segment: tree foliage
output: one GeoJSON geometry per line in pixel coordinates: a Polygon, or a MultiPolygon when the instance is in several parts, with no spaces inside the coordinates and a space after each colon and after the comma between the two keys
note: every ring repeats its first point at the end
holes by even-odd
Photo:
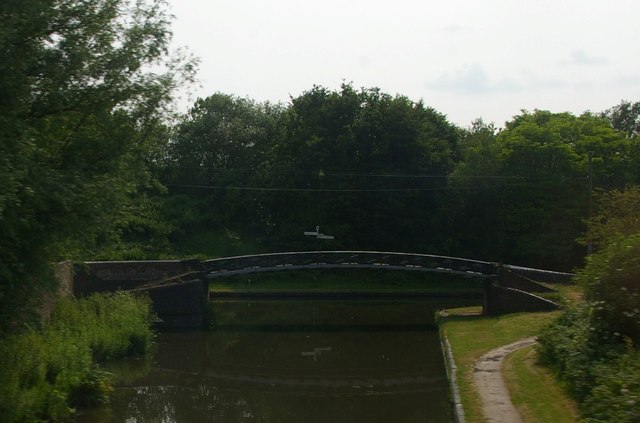
{"type": "Polygon", "coordinates": [[[597,247],[605,247],[611,242],[619,238],[628,236],[640,233],[640,216],[637,214],[640,209],[640,186],[632,185],[623,190],[603,191],[599,191],[596,196],[598,209],[597,213],[587,221],[588,227],[588,231],[581,241],[585,243],[591,241],[597,247]]]}
{"type": "Polygon", "coordinates": [[[640,133],[640,102],[631,102],[622,100],[620,104],[609,109],[600,114],[611,121],[611,125],[616,129],[625,132],[629,138],[638,136],[640,133]]]}
{"type": "Polygon", "coordinates": [[[163,179],[180,198],[183,213],[175,209],[177,228],[183,227],[180,216],[190,217],[192,232],[202,225],[259,240],[266,250],[331,248],[403,250],[456,255],[568,270],[580,265],[586,249],[575,241],[585,230],[589,193],[589,155],[592,159],[594,187],[603,191],[637,182],[640,158],[636,141],[611,125],[610,119],[589,113],[578,115],[545,111],[523,112],[500,129],[478,120],[467,130],[458,129],[433,109],[402,96],[392,96],[374,88],[357,90],[350,84],[343,84],[338,91],[316,86],[292,99],[289,105],[265,105],[219,93],[199,101],[172,133],[163,179]],[[302,233],[318,225],[336,238],[330,242],[303,237],[302,233]]]}
{"type": "Polygon", "coordinates": [[[610,245],[597,254],[590,256],[586,267],[578,273],[577,280],[584,287],[585,299],[592,304],[595,318],[603,320],[611,331],[630,338],[637,346],[640,342],[640,233],[631,236],[620,238],[610,243],[610,245]]]}
{"type": "Polygon", "coordinates": [[[443,115],[419,102],[414,102],[405,97],[388,95],[375,88],[356,90],[349,84],[343,84],[338,92],[317,86],[293,99],[283,118],[281,139],[274,143],[262,170],[267,188],[287,190],[266,193],[262,195],[265,213],[262,218],[267,230],[266,237],[273,246],[294,245],[300,248],[336,248],[403,249],[408,246],[421,251],[433,244],[437,230],[439,191],[446,185],[445,175],[452,170],[458,158],[459,131],[443,115]],[[301,236],[303,231],[313,229],[318,224],[337,238],[329,245],[301,236]]]}
{"type": "MultiPolygon", "coordinates": [[[[554,113],[539,110],[532,112],[524,112],[506,123],[505,129],[496,133],[495,128],[478,122],[472,127],[462,144],[464,157],[452,175],[452,186],[460,190],[463,206],[460,216],[462,232],[476,234],[469,246],[477,248],[471,254],[475,256],[488,253],[489,257],[499,257],[507,261],[547,267],[570,269],[579,264],[583,254],[575,241],[585,230],[583,222],[588,212],[588,156],[592,152],[594,179],[600,187],[623,186],[636,178],[629,170],[634,166],[629,154],[633,146],[623,133],[612,128],[607,120],[587,113],[577,117],[569,113],[554,113]]],[[[466,239],[461,248],[469,245],[466,239]]]]}
{"type": "Polygon", "coordinates": [[[239,230],[244,233],[250,233],[256,221],[257,206],[255,192],[242,189],[260,185],[259,170],[269,159],[268,152],[277,138],[278,124],[282,110],[281,105],[260,104],[250,100],[220,93],[216,93],[204,99],[198,99],[187,115],[183,117],[173,129],[164,157],[161,172],[161,180],[168,188],[171,195],[167,200],[170,211],[169,221],[176,222],[176,231],[172,234],[175,242],[196,236],[202,237],[204,232],[232,233],[239,230]]]}
{"type": "Polygon", "coordinates": [[[0,326],[5,326],[11,313],[28,303],[46,283],[50,276],[49,263],[61,256],[59,248],[72,240],[92,239],[92,226],[108,224],[110,216],[142,186],[149,183],[150,177],[145,165],[154,129],[167,110],[173,88],[184,78],[190,79],[194,63],[181,57],[169,57],[168,46],[171,35],[163,1],[95,0],[28,0],[0,2],[0,128],[0,228],[0,255],[2,262],[0,278],[0,326]],[[149,72],[153,65],[161,72],[149,72]]]}

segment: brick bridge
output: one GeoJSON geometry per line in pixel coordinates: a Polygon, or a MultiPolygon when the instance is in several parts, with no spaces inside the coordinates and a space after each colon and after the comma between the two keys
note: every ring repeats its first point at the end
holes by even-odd
{"type": "Polygon", "coordinates": [[[87,262],[73,265],[73,271],[68,271],[75,295],[87,295],[93,292],[123,290],[147,291],[151,297],[156,311],[169,326],[193,326],[201,322],[208,296],[208,282],[216,278],[264,272],[312,269],[343,269],[347,268],[435,272],[474,278],[484,285],[484,312],[488,314],[502,314],[521,311],[537,311],[555,309],[557,305],[534,294],[552,290],[541,283],[570,281],[571,274],[454,257],[407,253],[367,251],[313,251],[309,252],[291,252],[236,256],[201,261],[197,260],[130,261],[110,262],[87,262]]]}

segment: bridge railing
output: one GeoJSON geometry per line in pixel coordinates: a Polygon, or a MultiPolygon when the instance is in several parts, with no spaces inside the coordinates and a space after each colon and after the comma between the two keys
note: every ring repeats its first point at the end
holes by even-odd
{"type": "Polygon", "coordinates": [[[354,251],[314,251],[312,252],[290,252],[240,256],[207,260],[202,262],[203,270],[213,276],[222,276],[226,273],[246,273],[268,269],[275,270],[279,268],[348,267],[386,267],[394,269],[452,272],[469,274],[471,276],[485,277],[497,274],[497,263],[443,256],[419,254],[388,252],[354,251]]]}
{"type": "Polygon", "coordinates": [[[572,281],[574,274],[570,273],[546,270],[542,269],[531,268],[513,265],[504,265],[504,269],[539,282],[560,283],[569,283],[572,281]]]}

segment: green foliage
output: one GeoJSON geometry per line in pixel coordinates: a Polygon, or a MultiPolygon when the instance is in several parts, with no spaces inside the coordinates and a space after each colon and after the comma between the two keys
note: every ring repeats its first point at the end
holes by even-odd
{"type": "Polygon", "coordinates": [[[587,266],[576,275],[576,280],[584,287],[585,299],[592,305],[594,319],[602,321],[610,331],[630,338],[636,346],[640,345],[640,233],[626,238],[619,238],[602,251],[589,257],[587,266]]]}
{"type": "Polygon", "coordinates": [[[578,305],[564,310],[560,317],[545,329],[539,336],[539,350],[541,361],[548,366],[554,369],[566,383],[571,394],[582,402],[586,399],[594,385],[597,375],[594,371],[596,365],[616,355],[620,348],[611,341],[610,337],[605,336],[605,329],[601,326],[596,326],[591,318],[591,309],[584,305],[578,305]]]}
{"type": "Polygon", "coordinates": [[[435,207],[440,197],[434,190],[445,186],[446,178],[433,179],[414,176],[425,174],[447,174],[458,158],[458,130],[436,111],[401,96],[392,97],[375,89],[356,90],[350,85],[344,84],[338,92],[317,86],[294,99],[287,108],[216,94],[198,101],[176,128],[167,151],[163,176],[172,196],[168,201],[174,228],[171,238],[181,240],[203,232],[234,232],[242,238],[251,237],[270,249],[316,249],[326,247],[304,237],[302,232],[323,224],[336,238],[330,248],[403,249],[408,243],[414,249],[425,248],[435,241],[420,235],[426,232],[437,234],[436,227],[443,222],[435,212],[425,218],[424,211],[435,207]]]}
{"type": "Polygon", "coordinates": [[[639,179],[640,148],[606,118],[587,113],[580,116],[538,110],[517,115],[501,130],[478,119],[468,130],[459,130],[433,109],[402,96],[390,96],[375,88],[357,90],[345,83],[336,92],[317,85],[297,97],[287,107],[262,104],[219,93],[198,101],[175,129],[162,163],[162,180],[171,188],[165,204],[173,227],[170,238],[183,244],[203,232],[233,232],[243,239],[257,240],[267,250],[366,249],[426,251],[566,270],[570,270],[581,264],[586,249],[574,241],[584,232],[588,206],[588,157],[593,156],[594,187],[605,190],[628,185],[639,179]],[[336,238],[330,242],[302,237],[300,233],[318,226],[336,238]]]}
{"type": "Polygon", "coordinates": [[[475,234],[461,241],[459,249],[472,249],[471,256],[482,257],[488,253],[488,260],[498,258],[510,262],[570,270],[579,264],[584,251],[574,240],[585,230],[583,221],[587,216],[589,188],[587,181],[589,152],[593,153],[594,182],[600,187],[623,186],[636,178],[630,157],[633,146],[622,133],[612,128],[608,120],[587,113],[577,117],[568,113],[554,113],[538,110],[532,113],[524,112],[506,124],[506,129],[496,132],[494,127],[479,121],[466,133],[462,144],[463,158],[452,175],[452,186],[459,191],[461,205],[458,209],[458,232],[475,234]]]}
{"type": "Polygon", "coordinates": [[[590,240],[597,247],[602,247],[607,245],[614,240],[620,237],[624,237],[640,233],[640,216],[637,211],[640,210],[640,186],[630,186],[621,191],[617,190],[606,192],[598,192],[597,199],[598,211],[592,218],[587,221],[588,229],[587,233],[580,241],[586,244],[590,240]]]}
{"type": "Polygon", "coordinates": [[[107,402],[112,389],[110,375],[94,363],[98,361],[147,352],[150,346],[152,335],[149,324],[150,300],[122,294],[96,295],[80,300],[64,299],[57,304],[48,324],[40,331],[32,329],[6,337],[0,346],[0,419],[4,422],[41,421],[61,421],[70,419],[74,407],[94,405],[107,402]]]}
{"type": "MultiPolygon", "coordinates": [[[[216,93],[204,99],[199,99],[172,131],[171,138],[161,163],[161,180],[168,187],[170,195],[165,201],[167,219],[173,226],[169,239],[180,244],[189,239],[197,238],[203,231],[207,233],[215,232],[222,233],[228,231],[240,234],[251,233],[258,223],[256,198],[251,191],[242,191],[243,187],[259,186],[256,176],[261,163],[271,159],[264,153],[275,140],[276,126],[283,109],[279,105],[259,104],[247,99],[216,93]]],[[[207,253],[211,246],[205,250],[197,253],[207,253]]]]}
{"type": "Polygon", "coordinates": [[[640,354],[630,344],[626,344],[599,320],[594,318],[591,308],[586,303],[564,311],[560,317],[542,332],[539,338],[539,351],[542,362],[556,371],[567,387],[569,391],[579,402],[582,415],[589,422],[613,422],[630,423],[637,422],[640,415],[640,404],[638,400],[640,393],[640,354]]]}
{"type": "Polygon", "coordinates": [[[166,114],[173,88],[192,77],[193,62],[167,53],[170,40],[169,19],[162,0],[98,0],[90,2],[79,0],[0,1],[0,128],[0,216],[0,262],[0,332],[24,318],[22,314],[40,294],[53,286],[49,263],[65,256],[81,256],[86,243],[92,244],[98,233],[112,226],[112,217],[122,215],[124,205],[137,202],[139,189],[148,185],[150,180],[147,165],[157,137],[156,128],[166,114]]]}
{"type": "Polygon", "coordinates": [[[451,171],[459,155],[458,146],[459,132],[443,115],[419,102],[414,102],[403,96],[390,96],[375,88],[356,90],[349,84],[343,84],[340,90],[333,91],[317,86],[294,99],[284,115],[281,137],[268,153],[269,160],[260,168],[262,183],[268,190],[260,193],[260,211],[265,243],[273,248],[329,249],[348,249],[425,250],[437,243],[447,216],[438,212],[441,198],[438,191],[446,186],[446,177],[432,178],[427,175],[444,175],[451,171]],[[303,231],[313,229],[318,224],[336,240],[324,244],[301,236],[303,231]]]}
{"type": "Polygon", "coordinates": [[[609,109],[600,114],[611,121],[611,125],[618,130],[625,132],[629,138],[637,136],[640,132],[640,102],[631,102],[622,100],[620,104],[609,109]]]}
{"type": "Polygon", "coordinates": [[[590,395],[584,402],[584,414],[587,422],[603,422],[632,423],[640,421],[640,352],[631,350],[607,362],[601,364],[594,369],[594,373],[597,375],[595,383],[590,395]]]}
{"type": "Polygon", "coordinates": [[[631,188],[623,192],[616,191],[603,196],[605,200],[599,214],[589,222],[589,232],[597,242],[606,245],[600,251],[588,257],[586,266],[577,273],[575,279],[583,291],[583,301],[579,304],[569,308],[538,337],[542,361],[557,372],[575,398],[579,401],[582,414],[586,422],[637,422],[640,418],[640,355],[638,351],[640,337],[640,234],[634,229],[637,209],[637,188],[631,188]],[[633,233],[625,237],[621,234],[633,233]]]}
{"type": "Polygon", "coordinates": [[[70,335],[87,341],[94,359],[99,362],[135,354],[141,354],[148,350],[152,341],[150,327],[151,304],[147,297],[135,297],[122,291],[112,294],[94,294],[81,300],[63,299],[58,303],[49,323],[49,327],[55,330],[65,330],[70,335]]]}

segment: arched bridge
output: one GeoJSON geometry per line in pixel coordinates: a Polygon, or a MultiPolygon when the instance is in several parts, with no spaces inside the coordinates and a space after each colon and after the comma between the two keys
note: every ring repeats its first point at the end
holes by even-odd
{"type": "Polygon", "coordinates": [[[309,269],[364,268],[445,273],[483,279],[495,277],[505,270],[535,280],[543,282],[550,282],[566,280],[569,274],[509,265],[502,265],[497,263],[454,257],[411,253],[367,251],[311,251],[307,252],[290,252],[274,253],[228,257],[201,261],[201,270],[205,272],[207,279],[244,274],[275,271],[309,269]]]}
{"type": "Polygon", "coordinates": [[[308,252],[290,252],[250,255],[220,258],[201,261],[195,260],[122,261],[118,262],[87,262],[80,264],[62,263],[58,272],[76,296],[88,295],[94,292],[124,290],[145,291],[149,293],[157,313],[170,327],[188,327],[201,324],[209,293],[209,280],[222,277],[263,272],[311,269],[370,269],[437,272],[473,278],[484,284],[484,312],[491,314],[556,308],[558,306],[531,293],[551,290],[538,282],[567,282],[571,274],[455,257],[409,253],[366,251],[312,251],[308,252]]]}

